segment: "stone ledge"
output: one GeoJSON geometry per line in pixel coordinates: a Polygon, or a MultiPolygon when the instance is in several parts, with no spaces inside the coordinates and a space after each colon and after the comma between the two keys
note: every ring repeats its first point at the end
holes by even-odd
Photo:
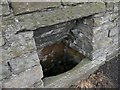
{"type": "Polygon", "coordinates": [[[49,8],[57,7],[61,5],[60,4],[59,2],[13,2],[11,3],[12,5],[14,14],[17,15],[15,14],[20,14],[28,12],[32,12],[37,10],[41,10],[49,8]]]}
{"type": "Polygon", "coordinates": [[[69,71],[65,73],[61,74],[60,75],[51,77],[44,79],[45,87],[46,88],[63,88],[68,87],[72,84],[76,82],[77,80],[81,80],[85,78],[98,69],[100,65],[101,66],[103,63],[104,65],[105,59],[102,58],[97,61],[96,60],[94,61],[89,62],[89,60],[85,59],[84,58],[83,62],[79,63],[76,67],[69,71]]]}
{"type": "Polygon", "coordinates": [[[25,14],[17,16],[16,17],[16,18],[18,22],[18,24],[20,24],[23,28],[24,29],[30,30],[34,30],[40,27],[42,27],[55,24],[68,21],[70,20],[79,18],[88,16],[96,13],[103,12],[106,10],[105,5],[104,3],[90,3],[88,4],[84,4],[80,6],[72,6],[62,9],[58,9],[53,11],[45,12],[36,12],[29,14],[25,14]]]}

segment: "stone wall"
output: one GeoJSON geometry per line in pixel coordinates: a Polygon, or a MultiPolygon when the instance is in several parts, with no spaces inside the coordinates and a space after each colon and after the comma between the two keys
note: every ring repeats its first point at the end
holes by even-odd
{"type": "Polygon", "coordinates": [[[0,18],[2,23],[0,23],[2,28],[0,30],[0,49],[1,53],[0,60],[0,84],[4,88],[21,88],[19,87],[25,88],[30,87],[35,88],[44,86],[42,81],[43,75],[42,67],[40,63],[41,57],[41,50],[45,47],[61,41],[65,39],[66,44],[70,47],[81,53],[92,60],[97,60],[102,58],[107,60],[117,55],[120,46],[118,42],[119,38],[119,19],[118,10],[119,10],[118,6],[119,2],[114,2],[108,3],[104,2],[82,3],[74,3],[64,2],[64,0],[57,2],[38,2],[34,3],[30,2],[29,3],[25,2],[9,2],[6,0],[4,2],[0,2],[1,10],[0,14],[0,18]]]}

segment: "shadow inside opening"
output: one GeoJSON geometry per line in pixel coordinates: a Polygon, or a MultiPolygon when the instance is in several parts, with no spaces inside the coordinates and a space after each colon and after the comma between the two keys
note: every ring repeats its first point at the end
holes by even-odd
{"type": "Polygon", "coordinates": [[[44,77],[43,78],[52,76],[56,76],[57,75],[65,72],[73,68],[84,58],[85,58],[85,56],[77,51],[67,46],[62,42],[58,42],[60,43],[56,43],[50,46],[45,47],[42,51],[42,55],[45,57],[41,60],[40,61],[41,64],[43,69],[43,73],[44,77]]]}

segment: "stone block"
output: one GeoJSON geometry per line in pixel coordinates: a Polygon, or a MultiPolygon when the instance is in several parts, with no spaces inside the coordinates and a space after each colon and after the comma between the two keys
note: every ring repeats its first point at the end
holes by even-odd
{"type": "Polygon", "coordinates": [[[40,81],[34,84],[34,88],[43,88],[44,86],[44,84],[42,80],[40,80],[40,81]]]}
{"type": "Polygon", "coordinates": [[[93,48],[92,43],[90,43],[84,40],[83,45],[83,50],[87,52],[87,53],[91,53],[93,50],[93,48]]]}
{"type": "Polygon", "coordinates": [[[7,62],[1,62],[0,65],[0,80],[5,78],[9,78],[11,75],[12,74],[10,70],[10,67],[9,67],[7,62]]]}
{"type": "Polygon", "coordinates": [[[103,25],[102,26],[102,30],[109,30],[115,27],[116,25],[117,27],[117,22],[109,22],[103,25]]]}
{"type": "Polygon", "coordinates": [[[83,4],[83,2],[81,2],[78,0],[70,0],[72,1],[68,0],[62,0],[62,4],[65,6],[68,6],[72,5],[70,6],[78,4],[79,2],[79,4],[83,4]]]}
{"type": "Polygon", "coordinates": [[[94,60],[99,57],[103,57],[101,56],[105,55],[104,49],[102,48],[103,49],[94,50],[92,53],[92,60],[94,60]]]}
{"type": "Polygon", "coordinates": [[[2,52],[3,56],[2,55],[3,60],[10,60],[12,58],[18,57],[25,54],[26,53],[28,53],[36,49],[36,47],[34,39],[27,40],[26,41],[24,37],[20,35],[18,35],[14,36],[12,39],[11,37],[10,44],[11,45],[4,47],[6,48],[2,48],[2,52]]]}
{"type": "Polygon", "coordinates": [[[93,27],[93,34],[97,34],[102,32],[104,30],[105,31],[106,30],[110,30],[117,26],[117,22],[108,22],[104,24],[99,26],[100,27],[93,27]]]}
{"type": "Polygon", "coordinates": [[[109,37],[111,38],[113,43],[117,43],[119,39],[117,34],[116,36],[109,37]]]}
{"type": "Polygon", "coordinates": [[[17,73],[17,74],[26,70],[36,65],[40,65],[39,56],[38,58],[37,52],[34,51],[34,52],[22,55],[23,56],[13,59],[12,58],[10,62],[9,62],[11,66],[12,70],[13,73],[17,73]]]}
{"type": "Polygon", "coordinates": [[[39,10],[43,10],[47,8],[51,8],[60,6],[60,2],[12,2],[12,5],[14,14],[19,14],[23,13],[36,11],[39,10]]]}
{"type": "Polygon", "coordinates": [[[106,52],[107,56],[111,54],[117,50],[118,48],[118,43],[113,43],[113,45],[109,46],[105,49],[105,54],[106,52]]]}
{"type": "Polygon", "coordinates": [[[5,0],[1,2],[0,5],[0,16],[3,15],[9,15],[10,14],[10,10],[9,5],[7,0],[5,0]]]}
{"type": "Polygon", "coordinates": [[[93,35],[93,41],[92,42],[94,43],[99,41],[103,39],[108,37],[108,30],[104,30],[99,33],[93,35]]]}
{"type": "Polygon", "coordinates": [[[119,31],[117,26],[115,27],[114,28],[110,30],[110,37],[114,36],[118,36],[118,33],[119,31]]]}
{"type": "Polygon", "coordinates": [[[104,48],[104,49],[110,45],[112,45],[113,41],[111,38],[107,38],[100,40],[93,43],[93,50],[97,50],[98,49],[104,48]]]}
{"type": "Polygon", "coordinates": [[[93,34],[92,31],[92,29],[87,25],[83,24],[79,24],[78,27],[76,27],[79,33],[83,34],[83,36],[88,37],[86,38],[91,39],[93,34]]]}
{"type": "Polygon", "coordinates": [[[58,9],[53,11],[47,12],[39,12],[28,14],[16,16],[16,18],[21,26],[24,26],[22,27],[29,30],[33,30],[37,28],[46,26],[51,25],[62,22],[69,21],[69,20],[83,17],[88,16],[92,14],[98,13],[104,11],[105,11],[105,4],[103,3],[88,3],[90,4],[85,4],[81,6],[67,7],[68,8],[58,9]]]}
{"type": "Polygon", "coordinates": [[[2,21],[1,19],[2,25],[1,24],[2,29],[1,29],[3,33],[4,31],[5,36],[4,34],[5,38],[9,38],[13,35],[18,31],[23,28],[22,27],[19,23],[18,25],[18,21],[14,16],[10,15],[6,17],[2,17],[2,21]]]}
{"type": "Polygon", "coordinates": [[[106,10],[113,10],[114,8],[114,3],[112,2],[107,2],[106,6],[106,10]]]}
{"type": "Polygon", "coordinates": [[[4,37],[2,37],[1,33],[0,35],[0,46],[3,46],[5,44],[5,40],[4,37]]]}
{"type": "Polygon", "coordinates": [[[23,72],[18,75],[13,75],[9,80],[5,80],[3,83],[3,88],[27,88],[37,82],[40,81],[43,76],[43,74],[41,66],[36,66],[34,67],[29,69],[24,72],[23,72]]]}

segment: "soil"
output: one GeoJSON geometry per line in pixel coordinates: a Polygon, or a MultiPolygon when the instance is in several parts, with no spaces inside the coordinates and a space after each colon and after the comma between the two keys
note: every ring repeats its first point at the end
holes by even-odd
{"type": "Polygon", "coordinates": [[[86,79],[76,82],[74,85],[70,86],[70,88],[80,88],[78,89],[85,88],[118,88],[119,86],[119,82],[120,84],[119,79],[120,73],[118,71],[118,66],[120,66],[120,62],[119,64],[120,58],[120,54],[119,56],[112,59],[108,62],[107,62],[103,65],[96,71],[92,74],[86,79]]]}

